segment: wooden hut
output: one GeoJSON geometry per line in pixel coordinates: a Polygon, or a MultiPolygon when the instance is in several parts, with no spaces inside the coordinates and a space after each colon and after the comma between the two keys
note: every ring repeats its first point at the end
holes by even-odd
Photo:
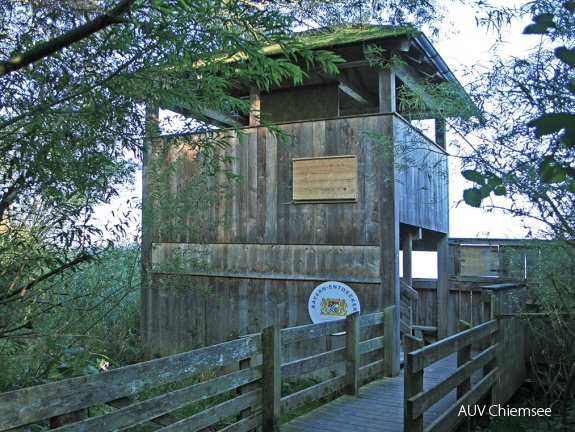
{"type": "MultiPolygon", "coordinates": [[[[362,313],[377,312],[390,305],[397,305],[394,333],[396,346],[400,346],[400,250],[403,250],[403,283],[411,287],[411,250],[438,251],[438,281],[433,309],[439,338],[447,332],[448,271],[447,254],[448,214],[448,171],[444,121],[434,118],[440,110],[444,116],[452,106],[471,107],[472,103],[424,34],[381,25],[316,31],[305,35],[311,47],[329,49],[345,59],[333,76],[313,67],[301,85],[287,84],[265,91],[248,84],[233,87],[239,96],[250,98],[262,117],[277,123],[287,138],[287,143],[278,142],[278,136],[259,124],[257,115],[238,120],[246,126],[238,131],[226,130],[226,152],[237,160],[230,169],[244,180],[234,186],[234,196],[205,211],[213,220],[225,214],[225,229],[206,230],[185,238],[177,234],[155,238],[143,221],[143,261],[159,281],[170,271],[156,267],[178,249],[206,250],[209,269],[180,269],[179,277],[189,281],[185,289],[171,290],[149,283],[142,290],[142,342],[145,357],[164,355],[258,331],[276,322],[285,327],[311,323],[307,302],[314,288],[325,281],[338,281],[351,287],[360,299],[362,313]],[[427,119],[432,131],[426,135],[413,122],[427,119]],[[210,287],[208,297],[192,288],[200,283],[210,287]],[[438,101],[438,92],[449,93],[450,105],[438,101]]],[[[175,168],[171,189],[174,193],[197,171],[192,158],[175,168]]],[[[213,113],[213,121],[224,127],[231,116],[213,113]]],[[[144,166],[144,185],[150,183],[144,166]]],[[[194,224],[193,216],[181,223],[194,224]]]]}

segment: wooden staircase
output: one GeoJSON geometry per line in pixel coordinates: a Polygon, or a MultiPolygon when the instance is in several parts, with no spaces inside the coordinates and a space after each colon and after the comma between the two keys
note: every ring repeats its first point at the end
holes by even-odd
{"type": "Polygon", "coordinates": [[[427,326],[415,324],[417,321],[417,314],[418,292],[410,286],[404,282],[400,280],[400,330],[402,337],[406,334],[417,337],[424,340],[426,344],[429,344],[437,341],[437,327],[431,326],[427,326]]]}

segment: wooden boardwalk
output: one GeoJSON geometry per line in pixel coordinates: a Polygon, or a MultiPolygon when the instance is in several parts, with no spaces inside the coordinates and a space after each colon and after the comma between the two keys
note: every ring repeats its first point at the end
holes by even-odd
{"type": "MultiPolygon", "coordinates": [[[[345,395],[287,423],[281,427],[281,432],[372,432],[376,431],[389,432],[403,432],[403,414],[404,380],[403,369],[399,376],[375,381],[360,388],[360,396],[356,397],[345,395]]],[[[426,368],[424,374],[424,388],[428,388],[440,380],[446,378],[456,367],[456,355],[454,354],[426,368]]],[[[453,391],[431,408],[424,416],[424,426],[428,425],[450,405],[455,401],[455,391],[453,391]]],[[[472,382],[476,382],[481,376],[477,374],[473,376],[472,382]]]]}

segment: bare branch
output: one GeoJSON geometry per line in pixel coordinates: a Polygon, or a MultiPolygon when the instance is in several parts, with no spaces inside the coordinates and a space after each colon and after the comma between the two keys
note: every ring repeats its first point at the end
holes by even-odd
{"type": "Polygon", "coordinates": [[[62,35],[48,41],[40,44],[25,52],[20,54],[14,54],[7,60],[0,63],[0,76],[6,75],[12,72],[23,68],[35,62],[53,54],[67,47],[100,31],[105,28],[115,24],[126,22],[123,17],[131,8],[135,0],[121,0],[114,8],[81,26],[77,27],[62,35]]]}

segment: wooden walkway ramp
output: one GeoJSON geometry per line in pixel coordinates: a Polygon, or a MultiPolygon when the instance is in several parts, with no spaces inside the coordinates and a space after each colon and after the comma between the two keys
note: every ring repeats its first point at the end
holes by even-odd
{"type": "MultiPolygon", "coordinates": [[[[371,432],[375,431],[390,432],[403,432],[403,414],[404,380],[403,371],[395,378],[386,378],[372,382],[360,388],[360,396],[356,397],[345,395],[317,409],[295,419],[281,427],[281,432],[371,432]]],[[[450,372],[456,369],[456,354],[452,355],[426,368],[424,374],[424,389],[429,387],[448,376],[450,372]]],[[[455,402],[455,391],[453,391],[427,411],[424,417],[424,426],[428,425],[443,412],[445,408],[455,402]]],[[[478,381],[481,375],[477,374],[472,377],[472,382],[478,381]]]]}

